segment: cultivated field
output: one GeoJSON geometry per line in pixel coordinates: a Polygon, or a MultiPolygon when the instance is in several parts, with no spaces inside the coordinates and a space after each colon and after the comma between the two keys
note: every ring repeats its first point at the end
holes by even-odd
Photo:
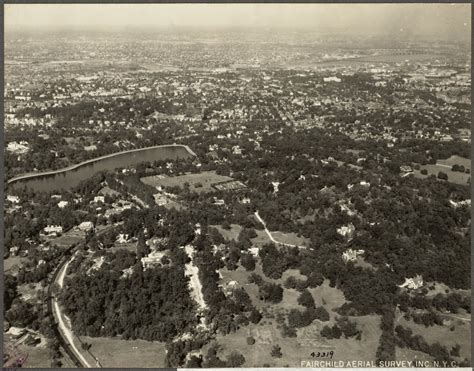
{"type": "Polygon", "coordinates": [[[101,337],[95,338],[84,336],[80,339],[91,345],[90,351],[97,356],[102,367],[109,368],[113,367],[122,368],[146,368],[165,367],[165,344],[158,342],[150,342],[143,340],[123,340],[119,338],[107,338],[101,337]]]}
{"type": "Polygon", "coordinates": [[[154,176],[146,177],[139,179],[144,183],[156,187],[160,186],[165,187],[177,187],[184,188],[184,184],[188,182],[190,190],[199,193],[203,193],[213,191],[212,185],[223,182],[232,181],[232,177],[218,175],[215,171],[205,171],[205,172],[181,175],[172,177],[159,175],[160,176],[154,176]]]}

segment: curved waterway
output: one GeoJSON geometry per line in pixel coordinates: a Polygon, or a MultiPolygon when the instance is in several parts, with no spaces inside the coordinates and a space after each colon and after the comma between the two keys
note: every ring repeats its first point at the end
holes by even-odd
{"type": "Polygon", "coordinates": [[[82,181],[91,177],[101,171],[112,171],[117,168],[123,168],[137,165],[142,162],[151,162],[159,160],[171,160],[184,159],[197,156],[188,146],[171,144],[173,145],[163,145],[132,150],[112,154],[89,160],[76,165],[54,171],[29,174],[18,176],[8,180],[8,186],[12,188],[23,187],[27,187],[37,191],[66,190],[75,187],[82,181]]]}

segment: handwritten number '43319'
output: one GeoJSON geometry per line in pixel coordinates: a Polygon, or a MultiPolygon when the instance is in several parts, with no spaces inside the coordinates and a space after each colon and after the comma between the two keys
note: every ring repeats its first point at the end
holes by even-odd
{"type": "Polygon", "coordinates": [[[312,352],[310,355],[314,358],[331,358],[332,360],[334,353],[334,351],[330,351],[326,352],[312,352]]]}

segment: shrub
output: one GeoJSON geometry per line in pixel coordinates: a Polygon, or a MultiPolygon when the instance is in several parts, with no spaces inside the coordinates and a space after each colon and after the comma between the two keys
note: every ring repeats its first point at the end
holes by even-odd
{"type": "Polygon", "coordinates": [[[445,173],[441,171],[438,174],[438,179],[445,180],[447,181],[448,179],[448,175],[445,173]]]}
{"type": "Polygon", "coordinates": [[[282,357],[281,348],[278,344],[273,347],[271,352],[271,356],[275,358],[280,358],[282,357]]]}
{"type": "Polygon", "coordinates": [[[305,290],[301,292],[300,296],[298,298],[298,304],[308,308],[315,308],[315,303],[312,295],[306,288],[305,290]]]}
{"type": "Polygon", "coordinates": [[[229,367],[233,367],[233,368],[242,366],[245,362],[245,357],[241,354],[237,352],[233,351],[228,357],[227,362],[227,366],[229,367]]]}

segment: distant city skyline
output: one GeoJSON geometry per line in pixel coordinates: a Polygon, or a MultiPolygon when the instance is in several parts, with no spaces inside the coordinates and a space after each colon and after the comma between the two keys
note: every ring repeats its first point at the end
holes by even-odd
{"type": "Polygon", "coordinates": [[[20,30],[31,30],[35,31],[61,29],[85,30],[90,29],[116,30],[141,27],[148,28],[203,27],[210,28],[233,27],[289,28],[303,28],[318,31],[330,29],[359,34],[370,34],[375,35],[398,34],[406,36],[429,35],[452,39],[460,38],[469,39],[471,32],[471,4],[5,4],[5,33],[20,30]]]}

